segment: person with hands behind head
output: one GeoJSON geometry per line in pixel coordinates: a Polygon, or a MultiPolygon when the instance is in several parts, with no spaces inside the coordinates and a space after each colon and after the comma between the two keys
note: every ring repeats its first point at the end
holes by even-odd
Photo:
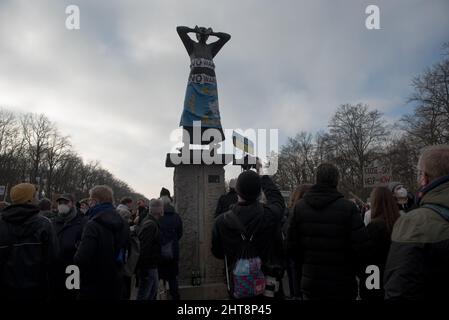
{"type": "Polygon", "coordinates": [[[218,130],[217,134],[211,137],[216,144],[224,139],[224,134],[222,129],[219,109],[217,85],[215,70],[214,58],[225,44],[232,38],[229,34],[221,32],[215,32],[210,28],[200,27],[196,26],[193,29],[185,26],[177,26],[177,32],[182,41],[191,61],[189,78],[184,101],[184,108],[181,119],[180,124],[188,133],[183,135],[183,141],[185,146],[191,143],[196,144],[207,144],[212,141],[193,141],[193,127],[194,121],[201,121],[201,133],[210,128],[218,130]],[[216,42],[206,43],[210,35],[218,38],[216,42]],[[193,40],[189,37],[188,33],[195,33],[197,42],[193,40]]]}

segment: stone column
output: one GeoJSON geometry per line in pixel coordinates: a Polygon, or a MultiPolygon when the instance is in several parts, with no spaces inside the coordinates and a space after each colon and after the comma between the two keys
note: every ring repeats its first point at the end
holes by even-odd
{"type": "Polygon", "coordinates": [[[227,297],[226,288],[224,280],[224,262],[213,257],[211,250],[211,243],[212,231],[215,219],[215,210],[220,196],[225,193],[225,182],[224,165],[232,161],[232,154],[227,162],[224,155],[220,164],[183,164],[173,165],[167,157],[166,167],[174,167],[174,196],[175,208],[183,221],[183,236],[180,243],[179,282],[182,299],[218,299],[227,297]],[[192,271],[199,271],[201,276],[201,286],[193,287],[191,283],[192,277],[192,271]]]}
{"type": "Polygon", "coordinates": [[[175,167],[174,180],[175,208],[180,215],[183,221],[184,231],[183,237],[180,243],[180,272],[179,276],[180,284],[190,286],[192,271],[199,270],[202,278],[202,283],[209,283],[219,281],[222,277],[222,270],[223,263],[213,257],[210,251],[211,243],[211,236],[214,220],[214,213],[218,199],[225,191],[223,166],[219,165],[182,165],[175,167]]]}

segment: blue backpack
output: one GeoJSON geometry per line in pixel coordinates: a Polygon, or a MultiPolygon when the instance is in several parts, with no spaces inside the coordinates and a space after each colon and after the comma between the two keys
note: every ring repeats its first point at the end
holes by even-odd
{"type": "MultiPolygon", "coordinates": [[[[266,283],[265,275],[262,271],[262,263],[261,259],[256,252],[252,240],[257,231],[257,227],[250,236],[248,235],[246,229],[236,214],[232,210],[227,212],[226,211],[224,218],[232,219],[239,228],[241,233],[240,235],[242,240],[239,258],[235,262],[232,267],[231,274],[231,281],[229,281],[229,277],[227,275],[228,287],[233,297],[237,299],[254,297],[264,294],[266,283]]],[[[226,258],[226,268],[228,267],[226,258]]]]}

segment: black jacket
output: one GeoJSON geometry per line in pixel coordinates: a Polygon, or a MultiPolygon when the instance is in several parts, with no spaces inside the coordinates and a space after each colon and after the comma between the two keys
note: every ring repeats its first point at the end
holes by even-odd
{"type": "Polygon", "coordinates": [[[123,261],[118,258],[123,249],[127,248],[130,230],[127,222],[111,207],[99,212],[93,216],[89,216],[89,220],[86,224],[83,232],[80,244],[74,257],[75,264],[80,268],[81,278],[79,299],[98,299],[119,300],[122,296],[124,268],[123,261]]]}
{"type": "Polygon", "coordinates": [[[175,242],[174,243],[174,248],[173,253],[175,262],[179,260],[179,241],[183,234],[183,224],[179,214],[176,213],[174,207],[169,205],[164,208],[164,215],[159,219],[159,223],[161,236],[161,245],[164,245],[171,241],[175,242]]]}
{"type": "MultiPolygon", "coordinates": [[[[264,191],[267,201],[266,205],[259,202],[245,203],[239,203],[234,206],[233,210],[245,227],[247,235],[252,234],[256,230],[253,240],[253,245],[256,251],[255,253],[260,257],[263,263],[269,259],[272,251],[279,248],[274,248],[275,241],[280,233],[280,225],[285,206],[284,200],[279,190],[268,176],[262,176],[261,179],[262,190],[264,191]]],[[[212,254],[217,258],[222,260],[226,256],[230,267],[240,256],[242,243],[240,229],[233,219],[228,219],[225,214],[221,214],[216,218],[213,230],[212,239],[212,254]]]]}
{"type": "Polygon", "coordinates": [[[289,224],[287,239],[287,250],[294,260],[300,276],[300,287],[303,298],[308,299],[355,299],[357,295],[357,289],[356,274],[361,271],[363,260],[363,254],[369,242],[366,233],[361,217],[355,204],[347,200],[334,188],[318,185],[314,185],[296,205],[289,224]]]}
{"type": "Polygon", "coordinates": [[[217,204],[215,215],[217,218],[220,214],[225,212],[229,210],[231,206],[236,204],[238,201],[238,197],[236,192],[234,189],[230,189],[228,193],[221,196],[220,197],[217,204]]]}
{"type": "Polygon", "coordinates": [[[433,182],[422,191],[423,195],[418,208],[403,215],[396,221],[392,235],[392,243],[387,261],[384,279],[385,299],[428,300],[446,299],[449,295],[449,175],[433,182]],[[431,209],[424,207],[430,204],[436,204],[446,208],[446,218],[431,209]]]}
{"type": "Polygon", "coordinates": [[[360,295],[363,300],[384,300],[383,277],[387,258],[391,243],[391,233],[388,231],[386,223],[383,219],[374,219],[368,224],[366,228],[370,243],[368,255],[365,258],[365,265],[360,276],[360,295]],[[380,287],[379,289],[372,289],[368,290],[366,286],[366,279],[373,273],[369,274],[365,273],[366,267],[371,265],[378,266],[380,273],[379,283],[380,287]]]}
{"type": "Polygon", "coordinates": [[[169,261],[165,261],[161,259],[159,265],[159,277],[162,279],[169,279],[174,277],[178,275],[179,271],[178,267],[179,257],[179,241],[183,234],[183,224],[181,218],[175,211],[174,207],[170,205],[166,205],[164,209],[164,215],[159,219],[161,246],[165,245],[172,241],[173,249],[173,255],[174,259],[169,261]]]}
{"type": "MultiPolygon", "coordinates": [[[[84,225],[86,224],[87,218],[79,214],[78,214],[71,220],[66,222],[62,217],[56,216],[52,221],[56,233],[58,238],[60,251],[55,265],[52,283],[53,281],[54,293],[53,298],[58,300],[67,299],[75,299],[77,295],[77,290],[68,290],[65,285],[65,281],[68,276],[65,271],[68,265],[74,265],[74,256],[80,243],[84,225]]],[[[71,210],[76,210],[75,208],[71,210]]]]}
{"type": "Polygon", "coordinates": [[[51,210],[46,210],[44,211],[40,211],[40,214],[45,217],[49,219],[50,219],[50,221],[54,219],[58,214],[55,212],[51,210]]]}
{"type": "Polygon", "coordinates": [[[141,225],[149,213],[149,208],[145,207],[139,206],[137,212],[138,218],[139,216],[138,225],[141,225]]]}
{"type": "Polygon", "coordinates": [[[7,207],[1,214],[0,223],[0,298],[5,299],[45,299],[49,297],[50,290],[49,283],[50,271],[55,261],[58,251],[58,244],[55,232],[49,219],[39,215],[39,210],[36,206],[27,204],[20,204],[7,207]]]}
{"type": "Polygon", "coordinates": [[[137,234],[140,242],[140,254],[137,269],[152,269],[157,268],[160,258],[161,253],[160,236],[159,226],[158,222],[152,215],[148,214],[142,221],[137,234]]]}

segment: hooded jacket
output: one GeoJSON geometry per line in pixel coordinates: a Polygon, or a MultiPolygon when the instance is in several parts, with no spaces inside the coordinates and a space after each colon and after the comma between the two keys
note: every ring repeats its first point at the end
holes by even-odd
{"type": "MultiPolygon", "coordinates": [[[[284,200],[279,190],[268,176],[261,176],[261,186],[268,202],[265,205],[257,201],[251,202],[239,202],[232,209],[245,228],[247,235],[254,235],[252,242],[256,253],[261,259],[263,264],[269,259],[274,250],[282,251],[282,247],[274,247],[275,244],[279,244],[280,225],[285,206],[284,200]]],[[[226,256],[230,267],[238,258],[242,249],[241,230],[237,223],[233,219],[229,219],[226,214],[221,214],[216,218],[213,230],[212,239],[212,253],[217,259],[222,259],[226,256]]],[[[277,254],[282,255],[282,252],[276,252],[277,254]]]]}
{"type": "Polygon", "coordinates": [[[400,217],[395,224],[392,235],[392,243],[387,261],[384,279],[385,299],[405,299],[409,300],[426,299],[445,299],[449,294],[449,175],[438,179],[422,190],[422,198],[418,203],[419,207],[400,217]],[[430,204],[438,205],[446,209],[447,216],[443,217],[432,209],[424,207],[430,204]]]}
{"type": "Polygon", "coordinates": [[[50,271],[58,253],[58,242],[50,220],[40,215],[38,207],[30,204],[17,204],[5,208],[0,217],[0,297],[8,299],[44,299],[48,298],[50,293],[49,282],[50,271]]]}
{"type": "Polygon", "coordinates": [[[74,264],[74,256],[77,250],[77,248],[80,242],[84,226],[86,223],[87,218],[76,211],[76,208],[71,208],[72,212],[75,216],[68,220],[58,215],[52,219],[52,223],[56,233],[59,243],[60,250],[55,267],[53,279],[54,294],[54,298],[59,300],[66,299],[75,299],[77,295],[77,290],[67,290],[65,283],[67,277],[66,270],[67,266],[74,264]]]}
{"type": "Polygon", "coordinates": [[[230,209],[232,205],[236,204],[238,202],[238,198],[237,193],[234,188],[233,190],[232,187],[229,192],[221,196],[220,197],[218,201],[215,213],[215,218],[219,216],[220,214],[225,212],[229,210],[230,209]]]}
{"type": "Polygon", "coordinates": [[[81,276],[80,290],[79,299],[96,299],[117,300],[121,298],[123,282],[124,263],[120,259],[120,252],[128,246],[129,232],[129,225],[117,212],[111,204],[103,204],[93,208],[94,209],[88,212],[89,220],[86,224],[83,232],[80,244],[74,257],[75,264],[79,267],[81,276]]]}
{"type": "Polygon", "coordinates": [[[314,185],[295,206],[294,213],[290,220],[287,237],[287,250],[294,260],[300,280],[300,289],[303,296],[306,300],[323,299],[355,299],[357,295],[357,288],[356,275],[360,270],[363,263],[362,254],[369,242],[361,217],[355,204],[343,198],[343,195],[334,188],[322,185],[314,185]]]}

